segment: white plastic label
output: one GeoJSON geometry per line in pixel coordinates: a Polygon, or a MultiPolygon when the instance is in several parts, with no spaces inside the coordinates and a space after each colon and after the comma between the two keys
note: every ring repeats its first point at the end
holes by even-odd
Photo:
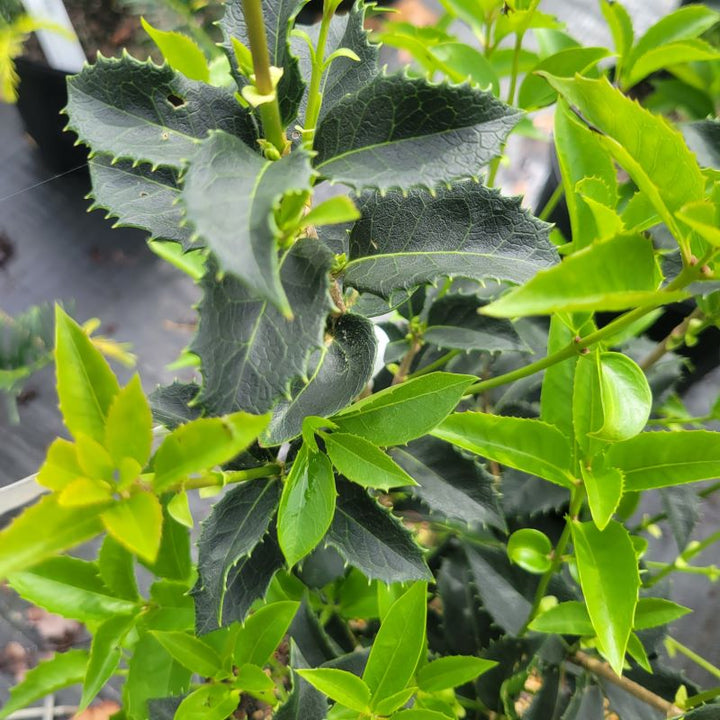
{"type": "Polygon", "coordinates": [[[75,74],[81,70],[86,60],[85,54],[75,32],[62,0],[23,0],[27,13],[36,20],[42,22],[49,22],[64,28],[68,32],[62,34],[49,30],[40,30],[36,33],[42,49],[49,65],[56,69],[75,74]]]}

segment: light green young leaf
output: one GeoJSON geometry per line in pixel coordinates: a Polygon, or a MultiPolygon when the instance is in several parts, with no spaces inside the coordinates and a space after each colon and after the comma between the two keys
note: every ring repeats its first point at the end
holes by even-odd
{"type": "Polygon", "coordinates": [[[163,515],[162,507],[156,496],[148,492],[138,491],[125,500],[121,500],[102,512],[101,517],[106,530],[119,542],[142,559],[150,563],[155,562],[160,546],[162,533],[163,515]]]}
{"type": "Polygon", "coordinates": [[[623,473],[616,468],[603,466],[600,462],[588,467],[581,462],[581,471],[593,520],[600,531],[604,530],[618,506],[623,495],[624,483],[623,473]]]}
{"type": "Polygon", "coordinates": [[[288,563],[291,567],[315,548],[322,539],[330,526],[335,510],[336,490],[332,465],[326,456],[312,452],[303,446],[297,456],[283,488],[278,511],[277,527],[279,544],[288,563]]]}
{"type": "Polygon", "coordinates": [[[314,669],[300,669],[295,671],[300,676],[331,699],[357,712],[365,713],[369,711],[371,694],[371,690],[364,680],[349,672],[340,669],[328,668],[318,668],[314,669]]]}
{"type": "Polygon", "coordinates": [[[416,667],[425,644],[427,602],[426,597],[427,587],[425,583],[417,582],[394,603],[384,618],[373,644],[363,675],[363,679],[371,690],[373,706],[404,689],[414,675],[416,667]]]}
{"type": "Polygon", "coordinates": [[[589,615],[597,636],[599,648],[617,674],[622,675],[624,658],[633,623],[640,584],[636,555],[629,534],[621,524],[611,520],[604,531],[599,531],[593,523],[582,523],[575,521],[572,525],[572,535],[580,581],[589,615]]]}
{"type": "Polygon", "coordinates": [[[628,641],[627,652],[647,673],[652,673],[653,671],[645,649],[640,639],[635,633],[631,633],[628,641]]]}
{"type": "Polygon", "coordinates": [[[102,581],[94,564],[72,557],[62,556],[48,559],[27,571],[15,573],[9,577],[9,583],[20,596],[37,605],[57,614],[85,622],[92,621],[105,620],[115,615],[127,615],[137,612],[138,607],[137,603],[126,599],[115,597],[102,581]]]}
{"type": "Polygon", "coordinates": [[[94,633],[91,645],[88,665],[83,684],[83,692],[78,711],[84,710],[95,698],[118,668],[122,654],[120,646],[124,638],[136,621],[136,616],[126,617],[121,616],[108,619],[100,625],[94,633]]]}
{"type": "Polygon", "coordinates": [[[562,486],[570,488],[575,483],[571,465],[572,453],[569,441],[557,428],[535,419],[504,417],[478,412],[464,412],[451,415],[430,434],[464,449],[513,468],[538,476],[562,486]]]}
{"type": "Polygon", "coordinates": [[[375,445],[361,437],[345,433],[333,433],[325,435],[323,439],[328,456],[338,471],[348,479],[365,487],[379,488],[384,490],[418,484],[397,463],[375,445]]]}
{"type": "Polygon", "coordinates": [[[404,706],[417,691],[416,687],[410,686],[384,699],[376,704],[374,709],[377,715],[384,716],[390,715],[395,711],[404,706]]]}
{"type": "Polygon", "coordinates": [[[513,290],[483,308],[482,313],[495,317],[516,317],[566,311],[621,310],[640,306],[649,307],[682,299],[686,294],[676,292],[668,293],[657,290],[660,281],[651,240],[638,235],[621,235],[609,240],[596,243],[567,257],[560,265],[538,272],[536,276],[524,285],[513,290]],[[604,268],[602,273],[596,272],[599,267],[604,268]]]}
{"type": "Polygon", "coordinates": [[[533,73],[542,71],[563,77],[572,76],[576,73],[583,74],[592,68],[602,59],[611,54],[608,49],[601,47],[572,47],[560,51],[542,60],[525,77],[520,87],[518,97],[518,106],[526,110],[535,110],[548,105],[555,101],[557,94],[547,83],[544,79],[533,73]]]}
{"type": "Polygon", "coordinates": [[[655,627],[669,623],[693,611],[689,609],[664,598],[647,597],[649,598],[640,598],[636,609],[634,625],[633,626],[635,630],[642,630],[655,627]]]}
{"type": "Polygon", "coordinates": [[[208,64],[203,52],[191,38],[178,32],[163,31],[153,27],[145,18],[141,18],[142,25],[160,50],[168,64],[175,70],[181,73],[190,79],[208,83],[210,79],[208,64]]]}
{"type": "Polygon", "coordinates": [[[538,632],[556,634],[576,635],[586,637],[595,635],[595,630],[593,626],[587,609],[584,603],[577,601],[568,601],[556,605],[535,618],[529,625],[529,629],[538,632]]]}
{"type": "Polygon", "coordinates": [[[551,554],[553,549],[549,538],[542,532],[533,528],[522,528],[512,533],[508,540],[507,547],[507,554],[510,560],[528,572],[538,574],[542,574],[548,571],[552,565],[551,554]]]}
{"type": "Polygon", "coordinates": [[[445,656],[424,665],[417,674],[418,687],[425,692],[436,692],[460,686],[474,679],[497,665],[496,661],[469,656],[445,656]]]}
{"type": "Polygon", "coordinates": [[[602,147],[596,134],[579,121],[564,99],[559,98],[555,115],[554,138],[572,230],[573,246],[578,250],[590,245],[596,235],[594,217],[589,207],[577,195],[574,188],[586,178],[594,177],[602,181],[617,203],[617,186],[616,169],[610,154],[602,147]]]}
{"type": "Polygon", "coordinates": [[[105,435],[105,421],[113,400],[120,390],[117,380],[107,362],[95,347],[80,326],[66,314],[60,306],[56,305],[55,321],[56,325],[55,349],[58,397],[65,424],[73,435],[82,433],[102,443],[105,435]]]}
{"type": "Polygon", "coordinates": [[[436,711],[423,708],[411,708],[399,712],[392,716],[394,720],[447,720],[447,715],[443,713],[436,711]]]}
{"type": "Polygon", "coordinates": [[[76,440],[76,449],[78,461],[85,477],[94,481],[112,481],[114,477],[115,466],[112,458],[103,445],[90,437],[86,435],[79,433],[76,440]]]}
{"type": "Polygon", "coordinates": [[[236,710],[239,700],[240,690],[225,684],[206,684],[194,691],[182,701],[175,714],[175,720],[224,720],[236,710]]]}
{"type": "Polygon", "coordinates": [[[625,87],[631,87],[637,84],[653,72],[676,65],[685,63],[717,60],[720,56],[720,52],[708,43],[698,39],[694,39],[681,42],[675,42],[652,49],[635,59],[630,70],[627,74],[624,83],[625,87]]]}
{"type": "Polygon", "coordinates": [[[691,203],[687,204],[677,213],[677,217],[684,223],[694,230],[706,241],[715,247],[720,247],[720,223],[719,210],[718,206],[706,201],[701,202],[691,203]]]}
{"type": "Polygon", "coordinates": [[[38,503],[27,509],[7,527],[0,531],[0,579],[6,578],[9,574],[19,572],[63,551],[75,546],[101,533],[104,528],[99,516],[104,506],[88,508],[63,508],[54,494],[41,499],[38,503]]]}
{"type": "Polygon", "coordinates": [[[617,70],[619,74],[623,65],[631,51],[634,41],[634,32],[631,18],[624,6],[616,0],[601,0],[601,11],[608,25],[612,35],[617,55],[619,56],[617,70]]]}
{"type": "Polygon", "coordinates": [[[379,446],[387,446],[404,444],[429,432],[453,410],[462,397],[464,392],[475,378],[471,376],[440,372],[436,372],[419,377],[388,388],[361,400],[333,418],[341,432],[360,436],[379,446]]]}
{"type": "Polygon", "coordinates": [[[136,374],[131,380],[116,396],[108,411],[106,422],[104,444],[117,467],[125,457],[135,459],[142,469],[150,457],[152,442],[152,416],[149,405],[143,391],[139,376],[136,374]]]}
{"type": "Polygon", "coordinates": [[[155,471],[154,487],[158,492],[162,491],[194,474],[228,462],[251,444],[265,429],[270,419],[270,414],[257,416],[241,412],[217,418],[201,418],[179,426],[166,437],[155,455],[154,467],[155,471]]]}
{"type": "Polygon", "coordinates": [[[265,673],[261,667],[251,664],[245,664],[239,668],[236,674],[234,684],[244,692],[259,696],[267,701],[274,701],[274,695],[272,694],[275,688],[275,681],[265,673]]]}
{"type": "Polygon", "coordinates": [[[222,660],[216,651],[206,643],[187,633],[174,631],[152,631],[153,635],[169,654],[188,669],[204,677],[214,677],[223,671],[222,660]]]}
{"type": "Polygon", "coordinates": [[[134,569],[134,556],[110,535],[106,535],[99,552],[97,564],[100,577],[111,593],[117,597],[133,601],[140,600],[134,569]]]}
{"type": "Polygon", "coordinates": [[[612,445],[608,451],[607,458],[609,464],[621,470],[625,476],[625,492],[644,490],[701,481],[720,477],[720,433],[702,430],[688,430],[672,432],[645,432],[625,442],[612,445]]]}
{"type": "Polygon", "coordinates": [[[273,603],[261,608],[248,618],[242,629],[238,632],[233,657],[233,663],[237,666],[250,664],[262,667],[267,663],[287,632],[290,625],[299,607],[299,603],[291,601],[282,601],[273,603]]]}
{"type": "Polygon", "coordinates": [[[83,475],[83,471],[79,463],[76,446],[63,438],[56,438],[49,447],[46,458],[38,473],[37,482],[41,485],[53,491],[60,491],[69,484],[83,475]]]}
{"type": "Polygon", "coordinates": [[[612,352],[597,352],[597,358],[603,418],[603,426],[591,432],[594,437],[611,442],[619,442],[629,439],[642,431],[647,423],[652,405],[652,393],[645,374],[632,359],[622,353],[612,352]]]}
{"type": "Polygon", "coordinates": [[[348,196],[340,195],[329,199],[312,208],[302,219],[299,227],[304,228],[310,226],[322,226],[355,221],[360,218],[360,213],[356,206],[348,196]]]}
{"type": "Polygon", "coordinates": [[[653,115],[625,96],[605,79],[593,80],[580,77],[565,79],[548,76],[548,81],[573,106],[581,113],[583,119],[601,132],[600,141],[653,203],[659,214],[678,240],[682,237],[674,220],[674,213],[688,203],[703,200],[705,182],[696,158],[686,145],[680,133],[672,128],[664,118],[653,115]]]}
{"type": "Polygon", "coordinates": [[[0,719],[3,720],[16,711],[52,693],[72,685],[83,682],[88,661],[88,655],[86,651],[78,650],[72,650],[62,653],[58,653],[51,659],[41,663],[27,673],[23,681],[12,688],[10,692],[10,699],[0,710],[0,719]]]}

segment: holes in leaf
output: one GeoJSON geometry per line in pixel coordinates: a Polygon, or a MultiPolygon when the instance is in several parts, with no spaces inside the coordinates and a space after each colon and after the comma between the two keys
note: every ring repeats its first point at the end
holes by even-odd
{"type": "Polygon", "coordinates": [[[183,107],[185,104],[185,99],[177,95],[171,93],[167,97],[168,102],[176,109],[183,107]]]}

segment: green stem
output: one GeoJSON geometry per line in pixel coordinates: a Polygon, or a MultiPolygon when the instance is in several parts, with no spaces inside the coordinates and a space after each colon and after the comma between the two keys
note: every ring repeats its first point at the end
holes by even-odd
{"type": "Polygon", "coordinates": [[[456,356],[460,354],[461,350],[452,350],[447,353],[428,365],[413,372],[407,375],[406,379],[411,379],[427,374],[443,367],[456,356]]]}
{"type": "Polygon", "coordinates": [[[687,566],[690,560],[698,555],[713,544],[720,541],[720,531],[714,533],[704,540],[700,542],[691,542],[688,546],[678,557],[674,562],[669,564],[653,576],[643,583],[644,587],[652,587],[669,574],[683,567],[687,566]]]}
{"type": "Polygon", "coordinates": [[[264,132],[267,140],[273,144],[280,154],[284,154],[287,146],[287,141],[281,119],[278,100],[270,72],[270,59],[268,50],[265,26],[262,10],[261,0],[242,0],[243,11],[245,20],[255,76],[255,84],[259,93],[263,95],[275,94],[272,100],[261,104],[259,108],[264,132]]]}
{"type": "Polygon", "coordinates": [[[522,637],[527,631],[529,625],[536,616],[539,608],[552,578],[558,571],[563,561],[563,556],[571,535],[572,523],[581,510],[584,499],[584,489],[579,486],[572,490],[569,513],[566,517],[566,523],[558,542],[552,554],[552,562],[550,568],[543,574],[538,585],[530,612],[525,623],[519,632],[517,637],[522,637]]]}
{"type": "Polygon", "coordinates": [[[564,187],[561,182],[556,188],[538,216],[540,220],[546,221],[554,211],[564,194],[564,187]]]}
{"type": "Polygon", "coordinates": [[[701,575],[706,577],[713,583],[720,575],[720,569],[716,566],[711,566],[703,567],[688,565],[676,565],[673,563],[667,563],[651,561],[645,561],[646,568],[654,570],[664,570],[669,567],[670,572],[678,572],[695,575],[701,575]]]}
{"type": "Polygon", "coordinates": [[[524,32],[517,32],[514,49],[509,91],[508,90],[507,104],[514,105],[516,89],[519,71],[520,51],[521,53],[524,32]]]}
{"type": "MultiPolygon", "coordinates": [[[[256,468],[251,468],[246,470],[232,471],[225,472],[224,476],[226,484],[237,483],[260,478],[280,476],[282,472],[282,466],[278,463],[270,463],[256,468]]],[[[212,487],[216,484],[207,478],[197,478],[182,483],[172,490],[176,491],[212,487]]]]}
{"type": "MultiPolygon", "coordinates": [[[[584,337],[579,339],[558,351],[524,367],[480,382],[473,385],[466,391],[466,395],[474,395],[515,381],[527,377],[576,355],[592,345],[614,335],[623,329],[631,325],[654,309],[653,307],[644,307],[628,311],[602,328],[584,337]]],[[[682,289],[691,283],[697,278],[700,271],[697,267],[690,267],[682,270],[675,280],[668,285],[663,292],[671,292],[682,289]]]]}
{"type": "Polygon", "coordinates": [[[312,71],[305,117],[305,141],[307,147],[312,148],[314,133],[318,120],[322,102],[321,84],[325,69],[325,53],[330,24],[337,6],[336,2],[325,0],[319,34],[312,65],[312,71]]]}
{"type": "Polygon", "coordinates": [[[704,658],[699,655],[689,648],[670,636],[665,637],[665,645],[669,652],[677,651],[684,655],[713,676],[720,678],[720,669],[704,658]]]}
{"type": "Polygon", "coordinates": [[[692,709],[704,703],[712,700],[720,696],[720,687],[715,687],[690,697],[685,701],[684,706],[687,709],[692,709]]]}

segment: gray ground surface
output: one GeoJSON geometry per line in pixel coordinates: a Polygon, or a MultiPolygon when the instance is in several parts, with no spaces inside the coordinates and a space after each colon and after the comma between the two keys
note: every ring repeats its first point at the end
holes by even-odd
{"type": "MultiPolygon", "coordinates": [[[[170,380],[177,374],[165,369],[191,337],[186,324],[194,318],[190,307],[198,296],[190,280],[155,257],[146,247],[141,234],[130,230],[113,230],[100,212],[86,214],[83,182],[76,176],[53,179],[25,139],[14,108],[0,105],[0,230],[14,243],[14,255],[0,270],[0,308],[12,314],[38,302],[60,299],[75,302],[75,315],[82,321],[95,316],[103,319],[102,332],[133,343],[145,389],[170,380]]],[[[29,382],[32,398],[20,407],[21,424],[12,428],[0,415],[0,487],[35,471],[52,439],[62,431],[50,367],[29,382]]],[[[82,632],[67,626],[52,627],[45,618],[29,618],[27,608],[8,591],[0,588],[0,705],[13,681],[13,660],[3,655],[10,643],[25,647],[34,661],[40,652],[64,647],[70,641],[84,642],[82,632]]],[[[720,663],[720,638],[716,618],[718,587],[703,579],[683,576],[673,589],[673,598],[696,609],[694,614],[678,622],[673,630],[680,639],[716,663],[720,663]]],[[[532,206],[547,173],[547,143],[514,137],[510,150],[512,162],[499,176],[507,192],[526,194],[526,203],[532,206]]],[[[564,18],[577,38],[602,44],[608,38],[595,1],[544,0],[543,8],[564,18]]],[[[637,0],[631,4],[637,29],[641,31],[676,4],[673,0],[657,0],[647,3],[637,0]]],[[[689,392],[687,399],[691,409],[702,415],[720,387],[720,371],[689,392]]],[[[717,529],[720,512],[720,497],[705,503],[697,537],[705,537],[717,529]]],[[[654,557],[672,559],[676,550],[669,535],[654,544],[654,557]]],[[[710,686],[718,682],[702,675],[689,663],[683,663],[697,679],[710,686]]],[[[57,695],[56,704],[76,702],[73,693],[57,695]]],[[[704,564],[718,561],[712,550],[698,560],[704,564]]],[[[657,504],[651,497],[645,510],[651,513],[657,504]]],[[[118,369],[123,381],[130,375],[128,370],[118,369]]],[[[114,691],[110,689],[105,697],[113,699],[114,691]]]]}

